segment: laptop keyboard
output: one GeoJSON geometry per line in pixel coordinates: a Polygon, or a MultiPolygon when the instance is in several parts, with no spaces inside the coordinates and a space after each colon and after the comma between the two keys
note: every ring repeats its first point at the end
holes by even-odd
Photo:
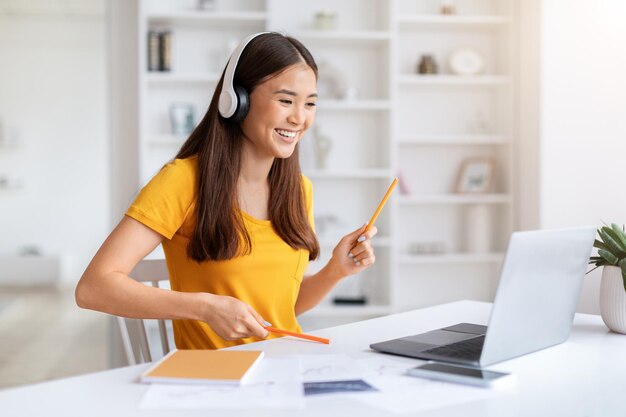
{"type": "Polygon", "coordinates": [[[485,338],[485,336],[483,335],[478,337],[450,344],[429,349],[422,352],[425,353],[442,356],[453,358],[465,359],[471,361],[478,361],[480,358],[485,338]]]}

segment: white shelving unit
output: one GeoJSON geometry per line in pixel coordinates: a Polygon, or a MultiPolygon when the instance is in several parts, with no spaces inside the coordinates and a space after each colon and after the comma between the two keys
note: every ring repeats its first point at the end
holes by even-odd
{"type": "Polygon", "coordinates": [[[471,76],[449,75],[401,75],[399,78],[399,83],[408,86],[414,85],[437,86],[465,86],[469,87],[474,86],[500,86],[510,84],[510,78],[505,76],[495,75],[479,75],[471,76]]]}
{"type": "Polygon", "coordinates": [[[442,146],[447,145],[453,146],[464,145],[506,145],[510,144],[510,139],[503,135],[477,134],[453,134],[449,135],[441,134],[427,134],[423,135],[416,135],[404,137],[398,139],[398,144],[405,146],[413,145],[417,146],[434,145],[438,145],[442,146]]]}
{"type": "Polygon", "coordinates": [[[146,182],[167,161],[172,158],[185,139],[171,134],[168,112],[172,102],[190,103],[196,108],[196,120],[204,115],[231,49],[248,34],[268,30],[284,32],[301,40],[311,50],[320,68],[317,131],[310,131],[301,146],[303,172],[313,180],[316,218],[333,218],[332,230],[318,230],[322,251],[321,261],[310,264],[311,273],[326,262],[339,238],[367,221],[393,178],[400,172],[408,194],[400,195],[398,188],[376,223],[380,233],[374,241],[378,262],[359,277],[350,278],[341,283],[323,305],[303,316],[303,320],[325,319],[327,325],[463,298],[491,299],[495,287],[498,270],[509,233],[514,229],[515,166],[513,157],[518,136],[514,104],[518,65],[511,52],[517,29],[516,0],[468,0],[457,3],[457,15],[439,15],[439,0],[358,0],[298,2],[287,0],[236,0],[218,3],[218,11],[195,11],[196,0],[139,0],[137,14],[137,143],[125,145],[137,148],[137,187],[146,182]],[[460,164],[469,157],[489,157],[496,161],[495,185],[492,193],[464,195],[453,193],[460,164]],[[172,32],[172,68],[170,72],[147,71],[147,34],[150,29],[162,29],[172,32]],[[447,58],[455,48],[469,46],[481,52],[487,65],[484,73],[473,76],[453,75],[447,66],[447,58]],[[468,249],[468,227],[482,211],[488,245],[487,251],[473,252],[468,249]],[[440,66],[438,75],[418,75],[415,69],[421,54],[432,54],[440,66]],[[335,30],[315,30],[314,15],[321,10],[336,11],[335,30]],[[442,243],[446,250],[441,254],[414,254],[408,249],[421,241],[442,243]],[[369,304],[362,306],[332,305],[333,295],[366,295],[369,304]],[[330,151],[324,163],[315,158],[315,140],[323,135],[330,141],[330,151]],[[328,85],[338,81],[350,91],[349,99],[340,99],[328,92],[328,85]],[[328,65],[338,78],[328,79],[328,65]]]}
{"type": "Polygon", "coordinates": [[[386,100],[344,100],[340,101],[336,100],[320,100],[317,105],[323,110],[349,110],[373,111],[377,110],[386,111],[390,110],[390,103],[386,100]]]}
{"type": "MultiPolygon", "coordinates": [[[[218,11],[207,11],[188,9],[186,10],[174,10],[166,12],[149,12],[145,15],[149,24],[160,24],[170,25],[176,23],[180,23],[220,24],[227,23],[231,24],[246,23],[257,23],[264,24],[267,19],[267,14],[263,12],[231,11],[222,12],[218,11]]],[[[189,8],[190,4],[181,2],[182,7],[189,8]]]]}
{"type": "Polygon", "coordinates": [[[364,169],[342,170],[336,169],[338,170],[306,170],[305,172],[308,177],[313,180],[324,179],[385,179],[391,177],[391,171],[387,169],[364,169]]]}
{"type": "Polygon", "coordinates": [[[146,75],[146,81],[151,84],[186,83],[194,83],[198,84],[205,83],[217,83],[219,79],[220,75],[216,73],[192,74],[162,73],[155,72],[157,73],[150,73],[146,75]]]}
{"type": "Polygon", "coordinates": [[[394,164],[401,172],[409,192],[396,200],[398,229],[394,251],[397,255],[392,278],[391,305],[400,310],[463,298],[490,300],[493,296],[508,236],[513,229],[515,184],[514,151],[517,139],[514,95],[517,83],[517,64],[512,52],[516,28],[515,0],[495,1],[470,0],[456,3],[457,15],[438,15],[439,2],[399,0],[394,3],[397,53],[395,77],[397,84],[394,145],[396,149],[394,164]],[[460,165],[466,158],[487,157],[495,161],[496,171],[494,188],[489,194],[458,194],[454,192],[460,165]],[[485,71],[478,75],[464,76],[453,74],[448,65],[448,58],[454,50],[463,47],[470,47],[480,52],[485,62],[485,71]],[[419,57],[426,54],[433,56],[438,65],[438,74],[415,74],[419,57]],[[442,254],[412,253],[411,249],[428,247],[428,241],[446,249],[442,254]]]}
{"type": "Polygon", "coordinates": [[[453,205],[476,204],[509,204],[511,200],[510,196],[506,194],[481,194],[477,195],[449,194],[422,194],[408,197],[404,196],[399,199],[399,205],[453,205]]]}
{"type": "Polygon", "coordinates": [[[398,24],[403,27],[418,26],[444,27],[455,28],[485,28],[491,26],[497,27],[508,25],[511,21],[508,17],[503,16],[485,15],[467,15],[463,16],[455,15],[416,14],[415,14],[404,14],[398,18],[398,24]]]}
{"type": "Polygon", "coordinates": [[[501,262],[503,254],[499,253],[492,253],[490,254],[453,254],[431,255],[404,255],[399,258],[399,263],[404,264],[422,265],[425,264],[461,264],[484,263],[497,263],[501,262]]]}

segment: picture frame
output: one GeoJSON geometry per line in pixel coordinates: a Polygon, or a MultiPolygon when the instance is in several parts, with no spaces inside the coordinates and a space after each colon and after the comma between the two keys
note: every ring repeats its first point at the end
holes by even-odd
{"type": "Polygon", "coordinates": [[[492,192],[495,169],[495,159],[487,157],[474,157],[463,160],[459,170],[456,186],[456,193],[469,194],[473,193],[480,194],[488,193],[492,192]]]}

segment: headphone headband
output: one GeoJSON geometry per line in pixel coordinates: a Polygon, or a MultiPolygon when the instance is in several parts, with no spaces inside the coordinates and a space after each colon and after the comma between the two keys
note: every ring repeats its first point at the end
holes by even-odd
{"type": "Polygon", "coordinates": [[[237,109],[238,105],[238,100],[234,84],[234,75],[238,62],[243,51],[250,41],[259,36],[271,32],[262,32],[253,34],[244,39],[234,50],[230,57],[225,71],[223,83],[218,103],[218,109],[221,116],[228,119],[233,116],[237,109]]]}

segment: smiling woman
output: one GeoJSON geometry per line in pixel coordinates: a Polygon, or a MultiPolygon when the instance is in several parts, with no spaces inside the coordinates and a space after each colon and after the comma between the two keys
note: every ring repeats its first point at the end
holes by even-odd
{"type": "Polygon", "coordinates": [[[303,277],[308,261],[319,257],[319,244],[314,233],[312,183],[301,174],[298,156],[298,144],[315,120],[317,67],[309,51],[298,40],[276,33],[260,33],[248,37],[234,51],[217,86],[206,114],[176,155],[141,191],[124,218],[104,243],[83,275],[76,289],[76,300],[80,306],[126,317],[173,319],[176,346],[180,349],[219,348],[277,336],[268,334],[266,326],[297,332],[301,331],[296,315],[314,307],[342,278],[362,271],[372,265],[375,259],[370,240],[377,230],[361,227],[341,239],[327,265],[314,275],[303,277]],[[137,263],[159,244],[163,244],[172,292],[143,286],[127,276],[137,263]]]}

